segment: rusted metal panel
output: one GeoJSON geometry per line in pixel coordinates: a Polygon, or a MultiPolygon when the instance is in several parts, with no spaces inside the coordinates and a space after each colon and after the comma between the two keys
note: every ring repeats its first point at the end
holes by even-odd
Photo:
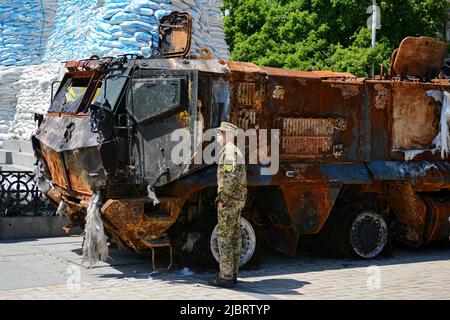
{"type": "Polygon", "coordinates": [[[282,123],[282,136],[281,147],[282,151],[288,154],[294,154],[300,158],[328,156],[340,156],[335,154],[336,148],[333,146],[335,130],[346,130],[346,121],[342,119],[289,118],[284,118],[280,119],[282,123]]]}
{"type": "Polygon", "coordinates": [[[315,111],[315,117],[325,117],[334,119],[342,125],[339,126],[335,125],[335,128],[340,129],[334,131],[334,144],[337,150],[333,152],[336,156],[334,161],[363,161],[369,158],[370,147],[366,140],[369,136],[369,120],[368,107],[366,102],[364,82],[356,80],[344,81],[323,80],[321,88],[320,96],[321,105],[319,110],[315,111]]]}
{"type": "Polygon", "coordinates": [[[227,64],[229,69],[233,74],[233,72],[242,73],[251,73],[249,74],[256,73],[264,73],[264,70],[256,65],[252,63],[247,62],[227,61],[227,64]]]}
{"type": "Polygon", "coordinates": [[[230,115],[230,122],[245,130],[252,129],[270,128],[268,121],[269,113],[267,112],[266,103],[265,76],[257,66],[251,67],[252,64],[231,62],[232,66],[237,71],[233,71],[230,78],[230,102],[231,106],[230,115]]]}
{"type": "Polygon", "coordinates": [[[371,184],[374,182],[366,165],[361,163],[329,163],[318,164],[298,163],[282,163],[280,167],[280,171],[278,175],[274,176],[270,183],[274,185],[284,185],[288,186],[293,185],[314,184],[319,182],[324,184],[331,183],[342,185],[347,184],[371,184]]]}
{"type": "Polygon", "coordinates": [[[268,67],[261,67],[262,70],[270,77],[291,77],[303,79],[320,79],[321,77],[317,74],[313,72],[308,72],[297,70],[292,70],[276,68],[268,67]]]}
{"type": "Polygon", "coordinates": [[[245,107],[249,106],[251,107],[255,106],[256,87],[256,83],[250,82],[237,82],[236,85],[236,101],[239,107],[245,107]]]}
{"type": "Polygon", "coordinates": [[[320,119],[308,118],[283,118],[283,133],[282,131],[283,136],[292,136],[315,137],[330,137],[334,134],[335,126],[335,119],[326,119],[318,118],[320,119]]]}
{"type": "Polygon", "coordinates": [[[441,106],[431,97],[426,94],[426,89],[423,85],[417,84],[413,84],[393,83],[393,109],[392,148],[405,150],[414,149],[431,149],[433,140],[437,135],[437,127],[439,123],[441,106]]]}
{"type": "Polygon", "coordinates": [[[85,117],[47,116],[42,123],[37,132],[36,136],[41,142],[55,151],[75,150],[76,149],[88,147],[93,147],[98,145],[99,138],[99,134],[92,131],[91,117],[85,117]]]}
{"type": "Polygon", "coordinates": [[[347,80],[322,80],[316,75],[310,73],[262,68],[268,73],[267,86],[267,99],[269,116],[272,120],[271,128],[278,128],[283,132],[281,158],[292,159],[306,158],[310,160],[319,160],[325,155],[336,161],[354,161],[368,159],[370,147],[365,140],[367,135],[364,133],[370,129],[368,107],[365,101],[364,82],[356,79],[347,80]]]}
{"type": "Polygon", "coordinates": [[[433,78],[438,75],[447,53],[447,43],[428,37],[407,37],[402,41],[393,61],[392,60],[393,69],[397,75],[406,76],[412,76],[420,78],[433,78]]]}
{"type": "Polygon", "coordinates": [[[192,17],[190,14],[182,12],[173,12],[170,14],[162,18],[160,22],[159,28],[160,40],[158,46],[158,50],[161,56],[169,58],[186,56],[190,51],[192,35],[192,17]]]}
{"type": "Polygon", "coordinates": [[[288,137],[282,137],[282,142],[281,147],[284,152],[288,154],[292,154],[298,156],[298,158],[312,158],[324,156],[333,156],[333,137],[294,137],[290,136],[288,137]]]}
{"type": "Polygon", "coordinates": [[[353,74],[345,72],[336,72],[328,71],[324,70],[326,71],[313,71],[312,73],[320,77],[321,78],[357,78],[353,74]]]}
{"type": "Polygon", "coordinates": [[[140,68],[154,70],[159,70],[163,69],[168,70],[195,70],[212,73],[221,74],[226,74],[231,73],[226,62],[222,60],[185,60],[172,58],[170,59],[161,59],[139,60],[135,62],[140,68]]]}
{"type": "Polygon", "coordinates": [[[448,198],[443,196],[437,195],[421,195],[421,197],[425,202],[430,212],[428,216],[428,221],[427,228],[425,228],[425,245],[433,241],[441,241],[443,240],[448,241],[450,234],[450,202],[448,198]]]}
{"type": "Polygon", "coordinates": [[[384,160],[389,159],[391,150],[392,107],[392,86],[390,81],[366,81],[367,97],[370,113],[370,159],[375,160],[384,160]]]}
{"type": "Polygon", "coordinates": [[[335,187],[328,187],[324,185],[305,185],[292,184],[288,185],[281,185],[281,189],[283,193],[286,205],[287,211],[292,221],[295,230],[303,234],[315,234],[320,231],[328,218],[341,188],[339,186],[335,187]]]}
{"type": "Polygon", "coordinates": [[[62,154],[55,151],[48,147],[43,143],[41,141],[41,148],[42,154],[52,177],[52,181],[56,184],[64,188],[69,188],[69,183],[66,170],[63,161],[62,154]]]}
{"type": "Polygon", "coordinates": [[[67,169],[67,173],[71,188],[73,190],[80,193],[92,195],[95,190],[103,186],[106,186],[106,179],[100,154],[97,148],[83,148],[64,152],[65,165],[67,169]]]}
{"type": "Polygon", "coordinates": [[[384,183],[383,194],[389,202],[391,212],[395,215],[396,223],[395,232],[397,239],[409,245],[417,247],[423,244],[424,238],[423,239],[426,216],[426,206],[424,202],[417,194],[410,183],[405,181],[393,181],[384,183]]]}
{"type": "MultiPolygon", "coordinates": [[[[146,242],[157,239],[176,221],[177,216],[167,215],[147,215],[145,211],[145,204],[152,202],[147,198],[142,199],[138,199],[108,200],[104,205],[101,210],[105,224],[109,226],[108,230],[112,235],[113,239],[117,240],[121,243],[138,251],[149,249],[146,242]]],[[[168,207],[170,213],[170,202],[168,207]]]]}

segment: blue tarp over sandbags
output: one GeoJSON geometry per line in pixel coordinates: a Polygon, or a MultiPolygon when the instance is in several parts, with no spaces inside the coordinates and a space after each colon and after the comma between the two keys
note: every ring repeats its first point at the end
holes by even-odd
{"type": "Polygon", "coordinates": [[[115,56],[127,53],[149,56],[153,47],[157,47],[159,20],[172,11],[187,11],[193,15],[193,30],[192,53],[197,55],[201,47],[210,48],[216,58],[228,58],[229,52],[224,39],[222,18],[220,8],[222,0],[61,0],[21,0],[9,1],[5,4],[0,0],[0,46],[0,66],[35,64],[88,58],[93,55],[106,56],[115,56]]]}
{"type": "Polygon", "coordinates": [[[54,26],[48,41],[44,61],[49,62],[88,58],[91,54],[87,48],[87,37],[93,31],[94,27],[95,18],[98,12],[97,4],[97,0],[58,0],[58,6],[54,26]]]}
{"type": "Polygon", "coordinates": [[[36,64],[41,62],[45,52],[45,48],[54,20],[56,8],[56,0],[17,0],[13,1],[0,1],[0,67],[36,64]]]}
{"type": "Polygon", "coordinates": [[[115,56],[119,54],[131,53],[148,57],[151,52],[151,45],[157,47],[157,37],[153,36],[158,33],[159,23],[159,18],[156,17],[161,14],[165,15],[168,14],[167,7],[168,0],[157,0],[153,1],[145,0],[106,0],[103,7],[100,8],[94,23],[94,29],[88,40],[88,50],[93,54],[101,56],[115,56]],[[157,16],[154,15],[158,12],[157,16]]]}

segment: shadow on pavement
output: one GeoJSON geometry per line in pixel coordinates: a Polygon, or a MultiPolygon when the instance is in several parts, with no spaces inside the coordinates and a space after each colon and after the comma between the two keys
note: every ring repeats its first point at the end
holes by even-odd
{"type": "MultiPolygon", "coordinates": [[[[314,254],[303,252],[295,257],[289,257],[267,249],[261,256],[258,266],[242,270],[239,275],[240,283],[234,290],[260,293],[257,288],[264,287],[264,294],[300,294],[294,290],[311,283],[291,279],[279,278],[295,274],[355,268],[365,268],[371,266],[386,266],[404,264],[411,264],[450,259],[450,245],[434,245],[430,247],[421,249],[413,249],[401,246],[389,257],[384,257],[368,260],[353,258],[328,258],[314,254]],[[278,279],[266,279],[255,281],[250,281],[255,277],[270,277],[272,276],[278,279]]],[[[207,269],[188,266],[183,267],[181,263],[169,272],[152,272],[150,255],[136,254],[113,249],[110,254],[111,258],[103,267],[113,267],[120,274],[104,273],[97,275],[101,278],[117,279],[128,278],[155,280],[178,283],[207,285],[208,278],[217,272],[217,264],[207,269]]],[[[100,271],[100,267],[94,267],[100,271]]]]}

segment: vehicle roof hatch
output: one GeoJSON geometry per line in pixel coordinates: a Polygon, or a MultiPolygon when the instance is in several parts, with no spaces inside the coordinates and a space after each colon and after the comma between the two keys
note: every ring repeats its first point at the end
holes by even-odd
{"type": "Polygon", "coordinates": [[[189,13],[183,12],[172,12],[172,13],[160,19],[159,35],[160,33],[158,48],[159,55],[164,58],[169,58],[184,57],[188,55],[191,47],[192,31],[192,17],[189,13]]]}

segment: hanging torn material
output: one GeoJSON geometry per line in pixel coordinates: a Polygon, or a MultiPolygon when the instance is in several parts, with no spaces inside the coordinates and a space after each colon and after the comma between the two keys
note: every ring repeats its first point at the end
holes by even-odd
{"type": "Polygon", "coordinates": [[[85,230],[85,236],[83,246],[83,264],[86,260],[91,267],[101,261],[105,261],[108,257],[108,247],[107,238],[104,231],[103,223],[101,217],[100,207],[101,205],[99,193],[94,194],[89,203],[87,210],[85,230]]]}
{"type": "Polygon", "coordinates": [[[56,214],[58,216],[63,216],[70,217],[71,210],[69,205],[66,202],[62,201],[61,201],[57,209],[56,214]]]}
{"type": "Polygon", "coordinates": [[[430,150],[402,150],[405,156],[405,161],[412,161],[415,157],[424,153],[430,150]]]}
{"type": "Polygon", "coordinates": [[[158,199],[154,190],[152,187],[153,186],[148,185],[147,189],[148,193],[148,198],[152,200],[153,202],[153,206],[155,206],[159,204],[160,202],[158,199]]]}
{"type": "Polygon", "coordinates": [[[450,117],[450,93],[446,91],[444,92],[437,90],[430,90],[426,93],[431,97],[432,97],[437,101],[442,103],[442,107],[440,121],[439,133],[433,142],[434,146],[441,151],[441,158],[444,159],[446,158],[450,151],[450,131],[449,127],[450,117]]]}

